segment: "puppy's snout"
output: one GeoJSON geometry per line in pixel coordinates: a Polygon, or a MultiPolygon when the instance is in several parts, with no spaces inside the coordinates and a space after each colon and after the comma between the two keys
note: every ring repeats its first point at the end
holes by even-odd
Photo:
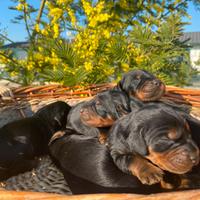
{"type": "Polygon", "coordinates": [[[84,109],[81,109],[80,111],[81,115],[84,111],[84,109]]]}
{"type": "Polygon", "coordinates": [[[83,121],[86,121],[91,120],[93,115],[92,114],[87,108],[83,108],[81,109],[80,110],[80,116],[83,121]]]}
{"type": "Polygon", "coordinates": [[[80,112],[81,118],[86,120],[89,119],[90,119],[89,111],[86,109],[81,109],[80,112]]]}
{"type": "Polygon", "coordinates": [[[87,109],[81,109],[80,112],[80,114],[88,114],[88,113],[87,109]]]}
{"type": "Polygon", "coordinates": [[[197,163],[197,159],[198,160],[196,155],[190,155],[190,158],[193,164],[197,163]]]}
{"type": "Polygon", "coordinates": [[[189,152],[189,156],[193,164],[196,165],[199,163],[200,156],[199,153],[199,149],[196,144],[192,141],[190,141],[189,149],[188,149],[190,153],[189,152]]]}
{"type": "Polygon", "coordinates": [[[199,151],[195,151],[197,152],[191,152],[189,155],[191,162],[192,160],[193,165],[197,165],[199,162],[199,151]]]}
{"type": "Polygon", "coordinates": [[[84,109],[82,109],[81,108],[80,113],[81,120],[86,121],[90,120],[90,116],[88,111],[84,109]]]}

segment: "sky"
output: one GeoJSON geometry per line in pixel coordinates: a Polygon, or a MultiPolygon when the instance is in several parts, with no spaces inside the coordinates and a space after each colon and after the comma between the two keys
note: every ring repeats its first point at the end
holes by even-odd
{"type": "MultiPolygon", "coordinates": [[[[26,41],[27,34],[26,33],[24,24],[15,24],[10,21],[19,14],[17,13],[19,12],[12,10],[8,9],[8,7],[15,5],[11,0],[0,0],[0,29],[4,29],[5,28],[9,39],[10,39],[15,42],[20,41],[26,41]]],[[[30,0],[35,7],[39,7],[40,1],[38,0],[30,0]]]]}
{"type": "MultiPolygon", "coordinates": [[[[25,41],[27,36],[24,25],[22,24],[15,24],[11,23],[11,19],[13,19],[17,14],[17,12],[12,10],[9,10],[8,7],[13,5],[13,2],[9,0],[0,0],[0,29],[4,29],[5,28],[9,38],[13,41],[15,42],[20,41],[25,41]]],[[[185,28],[184,32],[195,32],[200,31],[200,11],[199,11],[194,7],[192,3],[189,4],[188,12],[191,17],[192,18],[188,21],[191,23],[190,25],[186,25],[185,28]]],[[[34,6],[38,7],[40,1],[38,0],[30,0],[34,6]]],[[[189,20],[187,19],[183,19],[187,21],[189,20]]]]}

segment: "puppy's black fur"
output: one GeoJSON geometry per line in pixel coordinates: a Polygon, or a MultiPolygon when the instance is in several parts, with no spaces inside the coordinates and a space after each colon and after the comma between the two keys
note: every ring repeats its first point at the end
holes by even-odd
{"type": "Polygon", "coordinates": [[[192,134],[192,138],[198,146],[200,150],[200,121],[194,118],[188,114],[184,113],[183,115],[188,123],[190,128],[190,130],[192,134]]]}
{"type": "Polygon", "coordinates": [[[96,95],[94,98],[87,102],[82,102],[74,106],[69,113],[67,123],[67,127],[70,127],[80,134],[91,136],[98,137],[101,132],[106,133],[108,129],[114,122],[114,121],[122,116],[127,114],[130,112],[129,101],[128,97],[123,94],[122,92],[118,91],[106,91],[96,95]]]}
{"type": "Polygon", "coordinates": [[[134,176],[124,173],[117,168],[114,163],[106,146],[99,143],[97,138],[89,137],[82,135],[80,135],[73,130],[67,129],[64,136],[60,138],[54,140],[50,145],[50,152],[53,158],[53,159],[60,168],[63,173],[66,180],[73,194],[81,194],[104,193],[137,193],[146,194],[160,192],[163,190],[158,186],[160,185],[149,186],[141,184],[139,180],[134,176]]]}
{"type": "Polygon", "coordinates": [[[0,129],[0,180],[3,180],[13,175],[32,169],[37,163],[35,157],[48,153],[48,144],[51,137],[55,132],[64,128],[65,128],[68,113],[71,107],[64,102],[59,101],[48,105],[44,107],[37,112],[31,117],[18,120],[7,124],[0,129]]]}
{"type": "Polygon", "coordinates": [[[199,148],[192,139],[191,133],[188,124],[180,114],[167,105],[161,104],[147,104],[136,111],[131,113],[124,117],[119,119],[112,127],[108,136],[108,145],[114,162],[123,172],[137,176],[143,184],[153,184],[162,181],[164,170],[178,174],[182,174],[191,170],[193,166],[197,165],[199,162],[199,148]]]}

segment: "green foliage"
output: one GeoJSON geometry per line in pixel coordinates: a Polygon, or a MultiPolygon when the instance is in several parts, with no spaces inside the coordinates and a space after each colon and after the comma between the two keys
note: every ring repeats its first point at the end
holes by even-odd
{"type": "MultiPolygon", "coordinates": [[[[102,0],[95,1],[81,0],[41,0],[40,8],[34,8],[31,4],[31,0],[12,0],[14,5],[11,9],[19,12],[13,22],[17,23],[24,22],[30,43],[29,48],[25,49],[28,58],[20,60],[13,57],[12,51],[0,51],[0,62],[6,64],[5,71],[12,79],[26,85],[36,82],[57,82],[71,86],[79,84],[83,85],[94,83],[100,83],[112,81],[117,81],[123,73],[132,69],[145,69],[160,77],[166,84],[181,85],[189,84],[191,76],[194,72],[190,66],[189,61],[189,56],[185,42],[181,42],[179,39],[182,34],[185,23],[182,22],[182,17],[187,15],[186,9],[190,0],[169,0],[165,1],[161,0],[156,1],[148,0],[118,0],[114,1],[102,0]],[[70,40],[67,39],[66,33],[71,33],[70,40]]],[[[193,0],[197,7],[200,5],[199,0],[193,0]]]]}
{"type": "Polygon", "coordinates": [[[179,39],[182,34],[183,26],[186,24],[181,21],[180,15],[175,14],[168,17],[161,23],[157,30],[153,31],[150,27],[145,27],[145,28],[140,25],[136,26],[132,32],[131,30],[130,37],[132,42],[137,44],[138,46],[144,53],[149,58],[141,65],[137,68],[142,68],[152,72],[165,81],[166,84],[185,85],[189,83],[189,79],[194,70],[190,67],[189,58],[189,53],[187,49],[187,46],[184,41],[182,43],[179,39]]]}
{"type": "Polygon", "coordinates": [[[40,73],[39,78],[41,82],[47,81],[48,82],[59,82],[65,85],[71,86],[81,84],[85,83],[84,82],[84,81],[88,75],[83,66],[81,60],[73,49],[71,44],[70,43],[65,41],[66,40],[59,40],[49,39],[45,45],[40,44],[45,50],[45,51],[48,57],[49,55],[52,51],[57,53],[56,54],[58,59],[62,60],[62,63],[60,63],[54,68],[50,67],[46,68],[44,68],[44,72],[40,73]]]}
{"type": "Polygon", "coordinates": [[[58,82],[64,84],[62,85],[72,86],[81,84],[84,85],[84,81],[87,76],[87,72],[83,69],[82,68],[73,72],[67,71],[66,71],[61,67],[59,65],[57,69],[53,71],[50,69],[46,69],[40,76],[42,79],[48,82],[58,82]]]}

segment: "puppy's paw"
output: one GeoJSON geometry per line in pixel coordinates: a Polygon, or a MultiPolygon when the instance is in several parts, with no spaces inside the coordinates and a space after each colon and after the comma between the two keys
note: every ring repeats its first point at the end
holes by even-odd
{"type": "Polygon", "coordinates": [[[130,164],[128,168],[133,175],[135,176],[144,184],[150,185],[158,183],[162,181],[163,179],[164,174],[163,170],[149,162],[147,159],[138,155],[134,155],[130,164]]]}
{"type": "Polygon", "coordinates": [[[137,174],[137,178],[144,184],[150,185],[158,183],[162,181],[164,173],[161,169],[149,163],[148,165],[140,169],[140,170],[137,174]]]}
{"type": "Polygon", "coordinates": [[[105,144],[106,146],[107,140],[107,135],[104,133],[100,133],[98,139],[100,144],[105,144]]]}

